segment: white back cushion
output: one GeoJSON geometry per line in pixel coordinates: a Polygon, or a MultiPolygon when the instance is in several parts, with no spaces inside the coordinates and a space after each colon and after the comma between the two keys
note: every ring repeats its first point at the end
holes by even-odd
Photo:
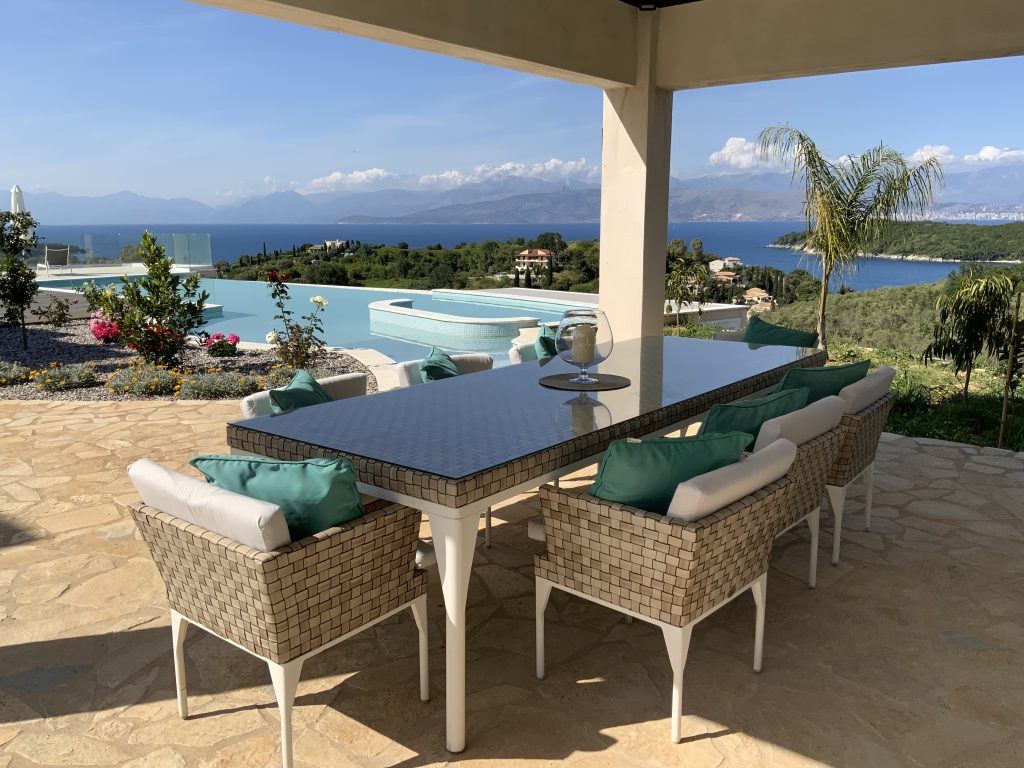
{"type": "Polygon", "coordinates": [[[667,512],[667,516],[693,522],[723,508],[784,476],[795,459],[797,448],[790,440],[778,439],[768,446],[735,463],[698,476],[678,485],[667,512]]]}
{"type": "MultiPolygon", "coordinates": [[[[462,374],[472,373],[491,369],[493,365],[493,358],[490,354],[478,353],[451,355],[452,360],[460,370],[462,374]]],[[[394,364],[398,379],[401,387],[425,383],[418,366],[423,360],[413,360],[394,364]]]]}
{"type": "Polygon", "coordinates": [[[882,366],[866,377],[843,388],[838,395],[844,402],[846,406],[846,413],[856,413],[863,410],[883,396],[890,390],[896,373],[894,369],[888,366],[882,366]]]}
{"type": "Polygon", "coordinates": [[[472,353],[468,354],[453,355],[452,358],[463,374],[478,372],[486,370],[490,370],[493,366],[493,357],[485,353],[472,353]]]}
{"type": "MultiPolygon", "coordinates": [[[[338,400],[366,394],[367,376],[363,373],[350,373],[316,380],[333,400],[338,400]]],[[[272,410],[268,389],[249,395],[241,400],[240,407],[244,418],[249,418],[272,415],[272,410]]]]}
{"type": "Polygon", "coordinates": [[[837,396],[829,396],[791,413],[764,422],[760,428],[754,448],[755,453],[780,438],[785,438],[798,446],[835,428],[840,423],[845,412],[845,403],[837,396]]]}
{"type": "Polygon", "coordinates": [[[292,543],[283,511],[273,504],[231,492],[186,475],[168,469],[148,459],[141,459],[128,468],[129,477],[146,505],[183,520],[195,524],[261,551],[270,551],[292,543]]]}

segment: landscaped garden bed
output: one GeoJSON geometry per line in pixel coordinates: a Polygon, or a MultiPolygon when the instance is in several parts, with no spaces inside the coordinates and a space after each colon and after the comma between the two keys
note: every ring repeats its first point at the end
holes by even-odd
{"type": "MultiPolygon", "coordinates": [[[[0,328],[0,399],[101,400],[168,399],[238,399],[254,391],[287,384],[294,372],[282,365],[276,349],[247,349],[240,347],[233,356],[212,357],[205,346],[185,346],[179,364],[172,367],[160,367],[143,364],[138,355],[123,345],[105,343],[95,338],[87,321],[73,321],[62,327],[43,324],[28,325],[28,350],[23,349],[20,328],[0,328]]],[[[368,374],[368,390],[376,391],[375,381],[364,365],[346,353],[325,350],[316,363],[313,372],[317,377],[362,371],[368,374]]]]}

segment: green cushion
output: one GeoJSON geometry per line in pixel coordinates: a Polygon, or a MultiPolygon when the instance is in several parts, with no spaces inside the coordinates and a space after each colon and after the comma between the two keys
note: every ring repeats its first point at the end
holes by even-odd
{"type": "Polygon", "coordinates": [[[808,404],[828,396],[837,395],[846,386],[862,379],[866,376],[870,366],[870,359],[854,363],[814,368],[795,368],[788,371],[776,387],[775,392],[794,389],[809,388],[808,404]]]}
{"type": "Polygon", "coordinates": [[[539,335],[535,341],[534,348],[538,360],[543,360],[557,356],[557,351],[555,342],[556,330],[548,325],[542,325],[539,335]]]}
{"type": "MultiPolygon", "coordinates": [[[[726,404],[719,404],[712,407],[702,425],[699,435],[739,432],[747,433],[756,436],[764,422],[789,413],[804,407],[807,403],[810,391],[805,388],[783,390],[761,398],[747,400],[726,404]]],[[[753,439],[744,450],[752,450],[754,443],[753,439]]]]}
{"type": "Polygon", "coordinates": [[[346,459],[312,459],[304,461],[281,461],[269,458],[237,455],[204,455],[195,457],[189,462],[206,476],[208,482],[218,487],[253,498],[276,504],[284,513],[292,540],[296,541],[363,515],[364,511],[351,462],[346,459]]]}
{"type": "Polygon", "coordinates": [[[592,495],[607,501],[616,502],[665,515],[678,485],[694,477],[738,461],[743,451],[754,439],[750,433],[732,432],[698,437],[649,439],[640,441],[616,440],[611,443],[600,465],[595,482],[589,491],[592,495]]]}
{"type": "Polygon", "coordinates": [[[743,341],[754,344],[805,347],[816,347],[818,343],[818,337],[816,333],[796,330],[774,325],[762,320],[755,315],[750,320],[744,332],[743,341]]]}
{"type": "Polygon", "coordinates": [[[274,414],[284,413],[307,406],[320,404],[333,401],[331,397],[315,379],[306,370],[298,370],[286,387],[275,390],[270,390],[269,395],[271,409],[274,414]]]}
{"type": "Polygon", "coordinates": [[[424,381],[436,381],[461,375],[461,371],[449,355],[437,347],[432,347],[430,355],[419,363],[419,369],[424,381]]]}

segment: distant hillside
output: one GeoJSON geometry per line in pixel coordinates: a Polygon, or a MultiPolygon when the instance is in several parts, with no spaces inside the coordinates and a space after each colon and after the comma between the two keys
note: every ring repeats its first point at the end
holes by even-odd
{"type": "MultiPolygon", "coordinates": [[[[64,195],[56,192],[26,193],[27,208],[45,224],[292,224],[377,222],[386,223],[587,223],[599,220],[599,187],[596,183],[517,176],[502,177],[445,188],[360,188],[303,194],[290,189],[221,205],[209,205],[187,198],[164,199],[125,192],[95,197],[64,195]]],[[[801,197],[789,174],[760,171],[670,180],[670,220],[674,222],[703,221],[782,220],[801,217],[801,197]]],[[[956,219],[1024,219],[1024,165],[998,167],[946,174],[946,188],[938,192],[931,218],[956,219]]]]}
{"type": "MultiPolygon", "coordinates": [[[[1024,221],[998,225],[984,225],[938,222],[905,222],[893,226],[890,231],[867,249],[867,253],[909,257],[924,257],[954,261],[1024,261],[1024,221]]],[[[805,244],[804,232],[790,232],[778,238],[773,245],[801,249],[805,244]]]]}
{"type": "MultiPolygon", "coordinates": [[[[496,200],[443,206],[396,217],[350,216],[341,218],[337,223],[468,224],[526,223],[531,224],[587,223],[600,221],[600,190],[565,190],[555,193],[518,195],[496,200]]],[[[704,221],[783,220],[797,218],[801,215],[799,198],[791,192],[754,192],[736,189],[696,190],[675,188],[669,191],[669,220],[673,222],[704,221]]]]}

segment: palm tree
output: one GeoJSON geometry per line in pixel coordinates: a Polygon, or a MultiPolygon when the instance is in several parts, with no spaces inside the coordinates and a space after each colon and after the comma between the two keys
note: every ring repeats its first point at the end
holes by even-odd
{"type": "Polygon", "coordinates": [[[787,125],[766,128],[757,139],[757,152],[763,160],[780,160],[792,163],[794,179],[800,178],[804,188],[804,209],[807,235],[805,248],[817,255],[822,267],[822,282],[818,304],[817,327],[820,348],[824,348],[826,340],[826,307],[830,278],[834,270],[847,267],[896,220],[905,216],[925,213],[933,199],[933,184],[943,184],[941,162],[933,156],[911,167],[900,153],[881,144],[856,157],[845,157],[836,163],[827,160],[809,136],[787,125]]]}
{"type": "Polygon", "coordinates": [[[933,330],[933,340],[922,354],[926,364],[937,358],[948,359],[953,365],[956,376],[964,371],[963,400],[967,405],[972,372],[976,361],[986,349],[995,358],[1006,351],[1011,333],[1010,311],[1015,288],[1014,282],[1005,270],[979,276],[969,271],[955,280],[950,290],[938,297],[936,304],[938,319],[933,330]]]}

